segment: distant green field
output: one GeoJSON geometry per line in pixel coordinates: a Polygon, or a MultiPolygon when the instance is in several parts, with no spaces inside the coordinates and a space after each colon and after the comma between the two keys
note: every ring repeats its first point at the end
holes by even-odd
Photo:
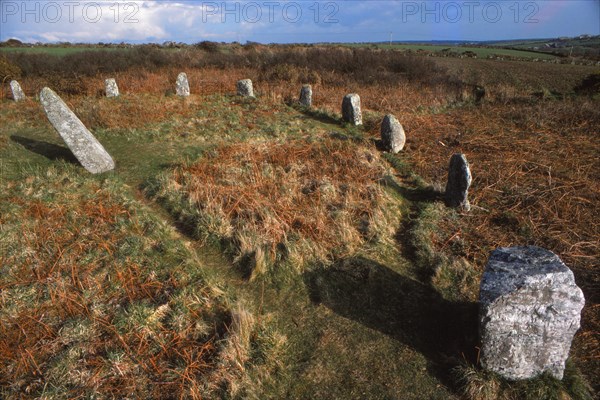
{"type": "Polygon", "coordinates": [[[85,51],[123,51],[128,49],[117,48],[103,47],[95,47],[89,46],[91,47],[1,47],[0,52],[12,52],[10,53],[19,52],[28,53],[47,54],[59,56],[62,56],[85,51]]]}
{"type": "MultiPolygon", "coordinates": [[[[485,58],[493,54],[497,55],[524,58],[552,59],[557,58],[550,54],[542,54],[534,52],[516,50],[495,48],[470,47],[437,45],[429,45],[425,44],[421,45],[417,44],[376,44],[377,47],[382,49],[421,50],[431,52],[439,52],[445,49],[449,49],[454,52],[461,53],[468,51],[472,51],[480,58],[485,58]]],[[[370,44],[350,44],[351,47],[364,47],[371,46],[370,44]]]]}

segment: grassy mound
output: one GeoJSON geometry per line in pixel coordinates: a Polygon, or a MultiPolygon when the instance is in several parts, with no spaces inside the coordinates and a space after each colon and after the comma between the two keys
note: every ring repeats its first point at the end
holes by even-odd
{"type": "Polygon", "coordinates": [[[298,139],[283,143],[271,142],[224,145],[206,153],[201,158],[162,176],[153,195],[162,199],[195,236],[206,239],[212,238],[229,243],[237,259],[249,261],[252,275],[263,271],[277,261],[288,261],[297,268],[311,262],[349,256],[365,243],[376,240],[384,230],[395,227],[389,221],[397,219],[398,210],[387,212],[393,202],[379,183],[386,170],[377,154],[352,142],[328,138],[323,140],[298,139]]]}

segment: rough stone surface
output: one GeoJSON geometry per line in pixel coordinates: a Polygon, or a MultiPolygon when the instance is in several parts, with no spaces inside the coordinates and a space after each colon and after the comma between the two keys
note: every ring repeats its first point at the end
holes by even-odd
{"type": "Polygon", "coordinates": [[[20,85],[16,80],[12,80],[10,83],[11,91],[12,91],[13,99],[18,102],[19,101],[24,100],[26,97],[20,85]]]}
{"type": "Polygon", "coordinates": [[[101,173],[114,169],[115,165],[113,160],[103,147],[84,125],[55,92],[46,87],[40,92],[40,99],[49,120],[78,160],[86,170],[92,173],[101,173]]]}
{"type": "Polygon", "coordinates": [[[470,204],[468,198],[468,192],[472,179],[468,162],[464,154],[454,154],[451,158],[448,173],[448,179],[446,187],[445,196],[446,205],[449,207],[461,208],[467,211],[470,211],[470,204]]]}
{"type": "Polygon", "coordinates": [[[584,295],[575,282],[572,271],[552,252],[535,246],[498,248],[491,255],[482,278],[480,290],[480,310],[481,360],[483,366],[511,380],[528,379],[547,371],[557,378],[562,379],[566,361],[574,334],[580,326],[580,314],[584,304],[584,295]]]}
{"type": "Polygon", "coordinates": [[[105,84],[106,96],[109,97],[118,97],[119,95],[119,90],[116,82],[114,78],[110,78],[105,80],[105,84]]]}
{"type": "Polygon", "coordinates": [[[404,130],[402,126],[396,118],[393,115],[389,114],[384,117],[381,126],[381,137],[383,144],[384,148],[388,151],[393,153],[397,153],[403,149],[406,141],[406,138],[404,130]]]}
{"type": "Polygon", "coordinates": [[[237,82],[237,94],[241,96],[248,97],[254,97],[253,86],[252,81],[249,79],[244,79],[237,82]]]}
{"type": "Polygon", "coordinates": [[[190,95],[190,89],[187,74],[183,72],[178,75],[178,77],[176,83],[176,94],[179,96],[186,97],[190,95]]]}
{"type": "Polygon", "coordinates": [[[301,89],[299,101],[301,105],[307,107],[311,107],[312,105],[312,89],[311,85],[303,85],[301,89]]]}
{"type": "Polygon", "coordinates": [[[362,116],[361,111],[360,98],[358,94],[348,94],[343,98],[342,107],[342,119],[345,121],[355,125],[362,125],[362,116]]]}

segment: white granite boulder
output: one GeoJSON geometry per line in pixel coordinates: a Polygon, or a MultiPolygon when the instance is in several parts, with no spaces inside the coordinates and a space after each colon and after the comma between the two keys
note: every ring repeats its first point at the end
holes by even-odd
{"type": "Polygon", "coordinates": [[[348,94],[343,98],[342,107],[342,117],[343,121],[350,123],[354,125],[362,125],[362,118],[360,98],[358,94],[352,93],[354,94],[348,94]]]}
{"type": "Polygon", "coordinates": [[[301,89],[299,100],[300,104],[305,107],[311,107],[312,105],[312,89],[311,85],[303,85],[301,89]]]}
{"type": "Polygon", "coordinates": [[[40,100],[43,107],[49,120],[70,149],[85,169],[94,174],[108,171],[114,169],[115,165],[113,160],[105,149],[56,93],[47,87],[42,89],[40,96],[40,100]]]}
{"type": "Polygon", "coordinates": [[[499,374],[508,379],[515,380],[532,378],[546,371],[558,379],[562,379],[573,336],[580,326],[580,316],[585,300],[582,292],[575,282],[572,271],[553,252],[534,246],[499,248],[491,254],[481,281],[479,310],[480,314],[481,362],[483,367],[499,374]]]}
{"type": "Polygon", "coordinates": [[[188,80],[186,72],[182,72],[178,75],[176,83],[176,94],[179,96],[184,97],[188,97],[190,94],[190,89],[188,80]]]}
{"type": "Polygon", "coordinates": [[[248,97],[254,97],[253,84],[251,80],[249,79],[244,79],[237,82],[237,94],[241,96],[248,97]]]}
{"type": "Polygon", "coordinates": [[[402,126],[394,115],[388,114],[383,119],[380,130],[383,147],[388,151],[392,153],[397,153],[403,149],[406,141],[406,138],[404,130],[402,126]]]}
{"type": "Polygon", "coordinates": [[[13,99],[17,102],[18,102],[27,98],[23,91],[20,85],[16,80],[12,80],[10,83],[11,91],[12,91],[13,99]]]}
{"type": "Polygon", "coordinates": [[[114,78],[110,78],[105,80],[105,85],[106,97],[118,97],[119,95],[119,90],[116,82],[114,78]]]}

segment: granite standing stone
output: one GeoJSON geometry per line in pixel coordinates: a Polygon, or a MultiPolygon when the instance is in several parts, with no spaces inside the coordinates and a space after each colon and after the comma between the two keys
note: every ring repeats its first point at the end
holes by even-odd
{"type": "Polygon", "coordinates": [[[26,96],[23,91],[20,85],[16,80],[12,80],[10,83],[11,91],[12,91],[13,99],[17,102],[26,99],[26,96]]]}
{"type": "Polygon", "coordinates": [[[301,105],[307,107],[311,107],[312,105],[312,89],[311,85],[303,85],[301,89],[299,101],[301,105]]]}
{"type": "Polygon", "coordinates": [[[105,80],[105,84],[106,96],[109,97],[118,97],[119,95],[119,90],[116,82],[114,78],[110,78],[105,80]]]}
{"type": "Polygon", "coordinates": [[[346,122],[348,122],[354,125],[362,125],[362,115],[361,111],[360,98],[358,94],[348,94],[343,98],[342,107],[342,119],[346,122]]]}
{"type": "Polygon", "coordinates": [[[406,138],[404,130],[402,126],[394,115],[389,114],[384,117],[381,126],[381,137],[383,144],[384,148],[388,151],[392,153],[397,153],[403,149],[406,141],[406,138]]]}
{"type": "Polygon", "coordinates": [[[455,208],[459,207],[467,211],[470,211],[470,204],[468,198],[468,192],[472,179],[469,165],[464,154],[454,154],[451,158],[448,173],[448,179],[445,194],[446,206],[455,208]]]}
{"type": "Polygon", "coordinates": [[[574,334],[580,328],[580,315],[585,302],[581,289],[576,285],[572,271],[553,252],[534,246],[499,248],[491,254],[481,281],[479,311],[480,309],[481,361],[483,367],[511,380],[528,379],[547,371],[558,379],[562,379],[566,361],[574,334]]]}
{"type": "Polygon", "coordinates": [[[187,74],[183,72],[178,75],[176,83],[176,93],[178,96],[187,97],[190,95],[190,89],[187,74]]]}
{"type": "Polygon", "coordinates": [[[40,99],[49,120],[70,149],[85,169],[92,173],[101,173],[114,169],[115,165],[113,160],[103,147],[84,125],[55,92],[46,87],[41,90],[40,99]]]}
{"type": "Polygon", "coordinates": [[[244,79],[237,82],[237,94],[241,96],[248,97],[254,97],[253,86],[252,81],[249,79],[244,79]]]}

